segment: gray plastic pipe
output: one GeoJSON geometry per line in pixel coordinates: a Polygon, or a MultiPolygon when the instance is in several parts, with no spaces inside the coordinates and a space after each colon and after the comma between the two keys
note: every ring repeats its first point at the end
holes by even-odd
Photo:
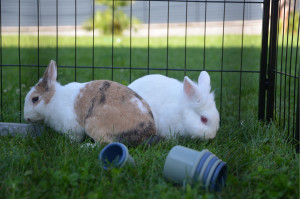
{"type": "Polygon", "coordinates": [[[14,123],[4,123],[0,122],[0,135],[3,136],[9,136],[7,135],[13,136],[18,135],[25,136],[29,135],[30,136],[37,137],[42,135],[44,128],[43,126],[34,124],[30,124],[14,123]]]}
{"type": "Polygon", "coordinates": [[[227,167],[226,163],[207,150],[205,149],[200,152],[195,150],[178,145],[172,148],[167,157],[165,162],[164,169],[164,177],[169,180],[179,184],[191,184],[200,183],[202,187],[209,191],[215,191],[217,192],[222,190],[222,188],[225,184],[227,173],[227,167]]]}
{"type": "Polygon", "coordinates": [[[118,168],[122,167],[126,164],[133,166],[135,165],[135,161],[134,160],[129,153],[127,148],[124,144],[116,142],[115,143],[111,143],[107,145],[102,149],[100,153],[99,158],[104,169],[114,168],[118,168]]]}

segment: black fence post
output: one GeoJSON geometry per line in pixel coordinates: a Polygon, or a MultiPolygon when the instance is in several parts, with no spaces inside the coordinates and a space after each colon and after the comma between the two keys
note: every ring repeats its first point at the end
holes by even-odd
{"type": "Polygon", "coordinates": [[[265,104],[266,86],[267,88],[266,81],[266,71],[267,67],[268,49],[268,45],[269,25],[269,18],[270,4],[270,0],[264,0],[263,9],[263,15],[262,34],[262,47],[261,51],[260,70],[259,89],[258,111],[258,119],[260,120],[264,120],[265,114],[265,104]]]}
{"type": "Polygon", "coordinates": [[[2,69],[3,71],[2,60],[2,1],[0,0],[0,80],[1,78],[0,83],[0,94],[1,92],[0,101],[0,111],[1,109],[0,118],[1,123],[3,120],[3,92],[2,94],[3,86],[3,73],[2,69]]]}
{"type": "Polygon", "coordinates": [[[266,119],[269,123],[272,119],[273,121],[274,111],[274,102],[275,82],[275,72],[277,61],[277,45],[276,47],[277,41],[277,37],[278,7],[278,0],[272,0],[271,13],[271,19],[270,38],[269,55],[268,76],[268,83],[267,98],[267,102],[266,119]]]}
{"type": "MultiPolygon", "coordinates": [[[[300,101],[299,94],[299,78],[298,81],[298,85],[297,94],[298,92],[297,103],[296,118],[296,129],[294,133],[295,133],[295,138],[297,143],[296,146],[296,152],[299,153],[299,143],[300,145],[299,140],[299,99],[300,101]]],[[[300,75],[300,70],[299,73],[300,75]]]]}
{"type": "Polygon", "coordinates": [[[0,105],[1,111],[0,116],[0,120],[2,123],[4,119],[3,118],[3,74],[2,57],[2,0],[0,0],[0,80],[1,78],[0,83],[0,94],[1,92],[0,101],[0,105]]]}

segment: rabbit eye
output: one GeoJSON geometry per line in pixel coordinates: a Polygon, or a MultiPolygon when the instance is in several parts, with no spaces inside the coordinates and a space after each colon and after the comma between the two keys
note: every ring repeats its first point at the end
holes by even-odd
{"type": "Polygon", "coordinates": [[[33,97],[32,99],[32,103],[36,103],[39,99],[39,97],[33,97]]]}
{"type": "Polygon", "coordinates": [[[207,123],[208,119],[206,117],[202,116],[201,117],[201,122],[205,124],[207,123]]]}

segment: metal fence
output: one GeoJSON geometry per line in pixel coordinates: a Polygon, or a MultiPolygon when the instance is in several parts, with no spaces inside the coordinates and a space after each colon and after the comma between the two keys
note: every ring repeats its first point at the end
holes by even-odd
{"type": "MultiPolygon", "coordinates": [[[[49,15],[48,19],[56,25],[48,28],[41,25],[40,17],[46,9],[41,10],[41,6],[45,1],[37,0],[34,4],[36,12],[35,23],[28,38],[27,22],[23,22],[22,1],[15,1],[15,27],[6,32],[7,27],[3,25],[3,20],[8,17],[8,13],[3,8],[5,0],[0,0],[0,33],[1,121],[12,122],[23,122],[22,114],[23,102],[24,97],[29,88],[39,79],[49,59],[57,60],[59,75],[68,74],[72,76],[61,79],[63,83],[70,81],[88,81],[94,79],[109,79],[128,84],[140,76],[151,73],[159,73],[180,79],[187,75],[195,79],[202,70],[207,70],[211,75],[212,83],[215,90],[217,106],[221,117],[221,122],[239,121],[241,123],[249,117],[249,112],[258,113],[258,119],[277,122],[279,126],[291,133],[299,140],[299,53],[298,49],[299,39],[299,13],[297,0],[203,0],[174,0],[148,1],[138,0],[134,2],[143,2],[142,10],[135,9],[133,1],[129,1],[126,11],[130,20],[130,24],[126,35],[118,36],[115,32],[116,27],[112,26],[111,35],[100,37],[95,28],[95,13],[97,5],[94,1],[90,1],[92,9],[91,18],[93,27],[88,36],[82,38],[81,31],[81,26],[78,22],[78,15],[81,9],[78,5],[79,0],[70,1],[69,9],[74,9],[74,23],[70,31],[59,24],[64,14],[59,0],[48,1],[54,8],[54,15],[49,15]],[[252,44],[247,31],[248,24],[252,21],[246,20],[252,8],[262,7],[258,17],[261,21],[260,29],[261,35],[257,35],[260,45],[252,44]],[[153,35],[158,25],[153,23],[153,10],[158,3],[165,8],[158,29],[163,30],[159,37],[153,35]],[[143,13],[143,21],[148,22],[142,26],[147,36],[136,35],[134,28],[133,17],[136,13],[143,13]],[[218,19],[210,14],[215,8],[219,8],[218,19]],[[231,21],[237,19],[237,30],[232,31],[233,27],[231,21]],[[256,91],[254,96],[246,95],[251,89],[256,91]],[[179,31],[180,37],[171,36],[175,31],[179,31]],[[195,38],[194,31],[201,32],[201,36],[195,38]],[[24,44],[29,37],[31,43],[29,47],[24,44]],[[217,36],[211,38],[210,33],[219,32],[217,36]],[[174,17],[181,23],[173,25],[174,17]],[[51,37],[45,37],[44,32],[50,32],[51,37]],[[65,31],[70,33],[68,39],[64,36],[65,31]],[[82,73],[88,73],[87,77],[82,77],[82,73]],[[217,21],[212,26],[210,21],[217,21]],[[141,41],[146,46],[140,47],[141,41]],[[229,43],[236,40],[238,44],[229,43]],[[233,11],[240,14],[232,15],[233,11]],[[83,62],[82,54],[86,55],[83,62]],[[181,14],[176,15],[175,10],[181,14]]],[[[116,19],[112,8],[112,24],[116,19]]],[[[113,7],[117,1],[112,1],[113,7]]]]}
{"type": "Polygon", "coordinates": [[[261,60],[260,81],[259,110],[259,119],[270,121],[276,121],[282,129],[287,129],[288,135],[293,134],[298,143],[297,150],[299,153],[299,73],[299,53],[298,49],[299,45],[299,13],[297,16],[297,1],[282,1],[276,1],[266,2],[264,6],[263,33],[261,60]]]}

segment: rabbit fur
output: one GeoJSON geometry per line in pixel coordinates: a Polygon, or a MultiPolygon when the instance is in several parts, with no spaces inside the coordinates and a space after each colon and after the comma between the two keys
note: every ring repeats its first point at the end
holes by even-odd
{"type": "Polygon", "coordinates": [[[112,81],[104,80],[99,80],[83,83],[73,82],[63,86],[56,81],[57,73],[56,63],[51,60],[41,80],[29,91],[25,98],[24,113],[24,118],[29,122],[36,122],[43,121],[52,128],[57,131],[68,135],[72,140],[83,141],[86,135],[92,138],[96,141],[106,142],[119,141],[125,142],[131,145],[137,145],[156,135],[156,130],[152,112],[148,104],[137,94],[126,86],[112,81]]]}
{"type": "Polygon", "coordinates": [[[193,82],[186,75],[183,82],[158,74],[148,75],[138,79],[131,83],[128,87],[136,92],[147,101],[153,113],[158,134],[165,137],[173,136],[176,134],[193,138],[210,139],[214,138],[219,127],[219,114],[214,99],[214,93],[211,93],[210,76],[206,71],[202,71],[199,76],[198,80],[198,84],[193,82]]]}

